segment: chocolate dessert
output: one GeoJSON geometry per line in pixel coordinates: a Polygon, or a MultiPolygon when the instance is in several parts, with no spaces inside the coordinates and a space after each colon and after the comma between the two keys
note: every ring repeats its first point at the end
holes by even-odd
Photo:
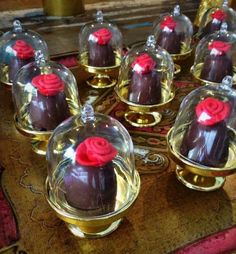
{"type": "Polygon", "coordinates": [[[229,131],[227,128],[226,122],[224,121],[228,116],[230,112],[230,108],[229,104],[214,98],[208,98],[201,102],[200,102],[196,108],[196,118],[192,122],[186,131],[184,135],[180,149],[180,153],[184,156],[193,161],[205,166],[214,167],[224,167],[225,163],[227,162],[229,150],[229,131]]]}
{"type": "Polygon", "coordinates": [[[156,71],[156,63],[148,54],[144,53],[137,57],[132,64],[132,68],[131,79],[129,87],[128,96],[128,100],[131,102],[144,105],[151,105],[158,104],[161,100],[161,81],[162,75],[156,71]]]}
{"type": "Polygon", "coordinates": [[[25,65],[29,63],[34,61],[34,49],[31,47],[32,46],[23,40],[16,40],[15,44],[12,47],[13,50],[15,55],[10,59],[9,70],[9,81],[11,82],[13,81],[15,76],[19,69],[20,69],[25,65]]]}
{"type": "Polygon", "coordinates": [[[157,38],[157,44],[168,51],[171,54],[180,54],[181,52],[181,43],[184,39],[184,34],[182,33],[177,33],[175,30],[175,28],[177,24],[174,20],[172,16],[167,16],[164,20],[164,21],[160,23],[160,32],[157,38]]]}
{"type": "Polygon", "coordinates": [[[70,113],[67,101],[66,102],[66,97],[64,93],[64,84],[62,80],[55,74],[43,74],[35,77],[32,81],[33,86],[37,87],[37,92],[32,97],[32,99],[28,107],[29,116],[33,127],[34,128],[40,131],[47,131],[54,130],[61,122],[70,117],[70,113]]]}
{"type": "Polygon", "coordinates": [[[209,55],[206,56],[201,72],[200,77],[201,79],[206,80],[213,82],[220,83],[225,76],[228,75],[233,76],[233,65],[232,61],[231,56],[229,53],[231,46],[229,43],[221,41],[214,41],[208,45],[209,55]]]}
{"type": "Polygon", "coordinates": [[[68,204],[77,209],[90,210],[96,210],[96,215],[110,212],[114,210],[116,200],[117,188],[117,183],[114,165],[112,159],[116,156],[117,152],[115,148],[105,139],[100,137],[90,137],[83,141],[76,149],[76,159],[75,163],[69,166],[66,170],[64,177],[65,196],[68,204]]]}
{"type": "Polygon", "coordinates": [[[112,37],[112,33],[107,29],[103,28],[98,30],[90,35],[88,41],[88,64],[89,66],[100,67],[105,67],[114,66],[115,64],[115,54],[113,50],[112,45],[109,43],[112,37]]]}
{"type": "Polygon", "coordinates": [[[200,39],[209,34],[211,34],[215,32],[215,31],[219,31],[223,22],[225,22],[227,16],[225,12],[222,10],[218,9],[211,14],[211,18],[212,18],[206,25],[206,26],[202,28],[201,34],[199,36],[200,39]]]}

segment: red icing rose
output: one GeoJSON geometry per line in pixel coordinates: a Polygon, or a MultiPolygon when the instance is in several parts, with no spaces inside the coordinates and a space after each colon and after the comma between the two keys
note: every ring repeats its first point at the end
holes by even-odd
{"type": "Polygon", "coordinates": [[[215,124],[225,119],[229,116],[230,112],[230,107],[229,103],[224,102],[215,98],[209,97],[199,103],[196,108],[196,113],[198,120],[199,123],[206,126],[210,126],[215,124]]]}
{"type": "Polygon", "coordinates": [[[168,28],[171,30],[174,30],[177,24],[172,17],[173,16],[166,16],[164,20],[164,22],[163,20],[160,24],[160,27],[162,30],[167,27],[168,28]]]}
{"type": "Polygon", "coordinates": [[[145,74],[151,72],[156,66],[156,62],[146,53],[144,53],[137,57],[131,65],[134,71],[140,74],[145,74]]]}
{"type": "Polygon", "coordinates": [[[62,80],[55,74],[42,74],[33,78],[32,81],[33,86],[37,88],[40,93],[41,94],[47,96],[53,96],[64,90],[64,84],[62,80]]]}
{"type": "Polygon", "coordinates": [[[105,28],[101,28],[103,29],[100,29],[96,31],[92,34],[94,37],[96,42],[100,45],[104,45],[109,44],[107,43],[111,40],[112,36],[112,33],[110,32],[111,31],[105,28]]]}
{"type": "Polygon", "coordinates": [[[112,160],[117,154],[117,150],[105,139],[101,137],[99,137],[93,136],[95,137],[90,137],[86,139],[81,143],[79,145],[76,150],[76,160],[80,165],[89,166],[95,166],[93,167],[103,166],[112,160]]]}
{"type": "Polygon", "coordinates": [[[33,58],[34,56],[34,50],[31,45],[26,42],[23,40],[16,40],[16,41],[12,48],[16,52],[16,56],[21,59],[26,59],[33,58]]]}
{"type": "Polygon", "coordinates": [[[218,10],[214,11],[211,15],[211,16],[213,19],[217,19],[217,20],[221,21],[225,20],[226,16],[227,16],[225,12],[222,10],[218,10]]]}
{"type": "Polygon", "coordinates": [[[215,54],[218,55],[222,55],[229,51],[231,49],[231,45],[229,43],[221,41],[215,41],[211,42],[208,46],[208,48],[211,52],[211,50],[215,50],[215,54]]]}

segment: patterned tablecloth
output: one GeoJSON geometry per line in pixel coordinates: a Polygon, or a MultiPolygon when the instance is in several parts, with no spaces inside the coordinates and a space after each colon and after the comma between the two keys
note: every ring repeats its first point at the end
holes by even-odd
{"type": "MultiPolygon", "coordinates": [[[[164,111],[161,123],[151,128],[135,128],[124,122],[123,116],[126,106],[118,101],[112,89],[104,90],[97,90],[89,88],[83,82],[86,78],[82,72],[74,69],[75,74],[80,77],[79,90],[82,102],[88,101],[93,103],[96,111],[111,115],[123,123],[129,131],[135,144],[136,167],[141,175],[142,185],[139,197],[134,207],[122,224],[114,233],[102,239],[93,240],[79,239],[70,234],[64,224],[53,213],[46,202],[44,196],[44,183],[47,172],[44,158],[32,152],[29,141],[17,133],[12,120],[13,116],[13,108],[10,91],[2,86],[0,90],[0,99],[1,103],[0,114],[0,160],[5,169],[0,190],[0,250],[10,253],[82,253],[93,253],[97,254],[104,253],[168,253],[176,251],[180,253],[222,253],[226,251],[231,252],[236,249],[236,179],[235,175],[229,176],[223,189],[210,193],[200,193],[188,189],[177,181],[174,174],[174,164],[169,158],[167,153],[165,135],[173,124],[180,103],[185,95],[198,86],[190,81],[175,81],[176,91],[176,96],[169,110],[164,111]]],[[[3,169],[1,166],[0,172],[2,176],[3,169]]]]}

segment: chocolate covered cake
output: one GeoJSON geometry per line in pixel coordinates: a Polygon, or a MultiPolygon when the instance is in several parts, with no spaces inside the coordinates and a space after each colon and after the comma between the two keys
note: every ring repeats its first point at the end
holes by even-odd
{"type": "Polygon", "coordinates": [[[29,63],[34,61],[34,50],[31,45],[26,42],[23,40],[15,40],[17,41],[13,44],[12,49],[14,52],[15,56],[10,59],[9,70],[9,81],[12,82],[18,70],[22,68],[25,65],[29,63]]]}
{"type": "Polygon", "coordinates": [[[33,77],[32,84],[37,90],[36,94],[33,94],[32,99],[29,105],[28,109],[29,115],[33,128],[34,128],[40,131],[47,131],[54,130],[61,122],[70,117],[70,113],[67,101],[66,102],[66,97],[64,93],[64,84],[62,80],[55,74],[43,74],[33,77]]]}
{"type": "Polygon", "coordinates": [[[102,28],[91,34],[88,39],[88,64],[89,66],[100,67],[105,67],[114,66],[115,64],[115,54],[113,50],[112,45],[109,43],[112,38],[112,33],[107,29],[106,28],[102,28]]]}
{"type": "Polygon", "coordinates": [[[156,72],[156,63],[146,52],[137,57],[132,64],[132,70],[131,77],[128,94],[128,100],[131,102],[144,105],[151,105],[158,104],[161,100],[161,73],[156,72]]]}
{"type": "Polygon", "coordinates": [[[233,76],[233,65],[230,52],[231,46],[229,43],[221,41],[212,41],[208,46],[209,53],[206,57],[204,61],[200,76],[201,79],[206,80],[213,82],[220,83],[225,76],[228,75],[233,76]]]}
{"type": "Polygon", "coordinates": [[[199,36],[200,39],[209,34],[211,34],[215,32],[216,31],[220,30],[222,23],[225,22],[227,16],[225,12],[222,10],[219,9],[210,14],[212,19],[207,23],[205,27],[203,27],[200,35],[199,36]]]}
{"type": "Polygon", "coordinates": [[[180,149],[181,154],[186,157],[190,160],[198,163],[205,166],[214,167],[224,167],[225,163],[227,162],[229,150],[229,131],[226,124],[225,119],[229,116],[230,112],[230,104],[214,98],[210,97],[205,99],[198,104],[196,108],[196,116],[185,133],[182,142],[180,149]]]}
{"type": "Polygon", "coordinates": [[[97,214],[102,214],[110,212],[114,210],[116,200],[117,188],[117,183],[114,165],[112,161],[117,154],[117,150],[105,139],[100,137],[89,137],[79,144],[76,150],[76,158],[74,164],[71,164],[66,170],[64,177],[65,196],[69,205],[78,209],[89,210],[96,210],[97,214]]]}
{"type": "Polygon", "coordinates": [[[175,30],[177,24],[175,20],[174,20],[172,16],[166,16],[163,22],[160,23],[160,32],[157,38],[157,44],[168,51],[171,54],[180,54],[181,52],[181,43],[183,39],[184,41],[184,34],[182,33],[177,33],[175,30]]]}

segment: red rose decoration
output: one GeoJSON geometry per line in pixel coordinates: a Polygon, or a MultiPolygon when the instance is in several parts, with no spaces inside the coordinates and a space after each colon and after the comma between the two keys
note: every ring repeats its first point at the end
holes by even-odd
{"type": "Polygon", "coordinates": [[[110,32],[111,31],[105,28],[101,28],[103,29],[100,29],[96,31],[92,34],[90,35],[92,36],[88,38],[94,41],[100,45],[104,45],[108,44],[112,37],[112,33],[110,32]]]}
{"type": "Polygon", "coordinates": [[[215,124],[225,119],[229,116],[230,112],[230,107],[229,103],[224,102],[215,98],[209,97],[199,103],[196,108],[196,113],[198,120],[199,123],[206,126],[210,126],[215,124]]]}
{"type": "Polygon", "coordinates": [[[17,40],[13,46],[14,47],[12,47],[15,52],[16,52],[16,56],[20,59],[26,59],[33,58],[34,56],[34,50],[31,45],[26,42],[23,40],[17,40]]]}
{"type": "Polygon", "coordinates": [[[224,21],[227,16],[225,12],[222,10],[218,10],[214,11],[211,15],[211,16],[213,19],[217,19],[219,21],[224,21]]]}
{"type": "Polygon", "coordinates": [[[40,94],[47,96],[53,96],[64,90],[64,84],[62,80],[55,74],[42,74],[33,78],[32,81],[33,86],[37,88],[40,94]]]}
{"type": "Polygon", "coordinates": [[[95,137],[90,137],[86,139],[81,143],[79,145],[76,150],[76,160],[80,165],[89,166],[95,166],[93,167],[103,166],[112,160],[117,154],[117,150],[105,139],[101,137],[99,137],[93,136],[95,137]]]}
{"type": "Polygon", "coordinates": [[[146,74],[152,71],[156,66],[156,62],[146,53],[144,53],[137,57],[131,65],[134,71],[140,74],[146,74]]]}
{"type": "Polygon", "coordinates": [[[229,51],[231,49],[231,45],[229,43],[221,41],[214,41],[208,45],[208,49],[211,51],[214,50],[214,54],[217,55],[222,55],[229,51]]]}
{"type": "Polygon", "coordinates": [[[177,24],[172,17],[173,16],[166,16],[164,20],[164,22],[163,20],[160,24],[160,27],[162,30],[166,28],[167,28],[173,31],[175,28],[177,24]]]}

